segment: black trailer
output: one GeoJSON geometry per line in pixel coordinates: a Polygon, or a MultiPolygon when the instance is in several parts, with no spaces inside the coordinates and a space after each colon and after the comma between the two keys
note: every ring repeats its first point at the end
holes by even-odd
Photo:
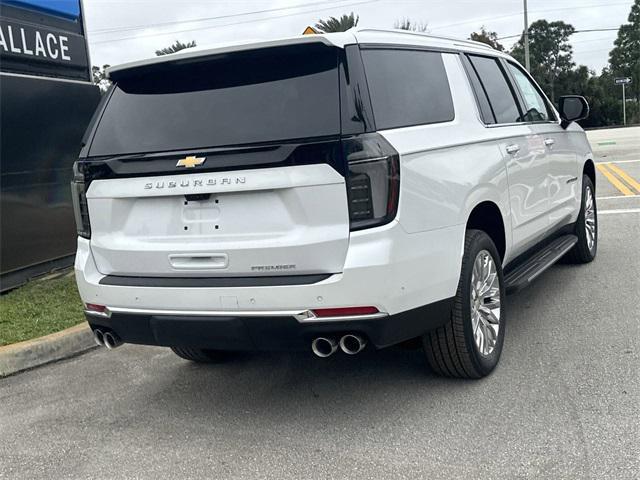
{"type": "Polygon", "coordinates": [[[16,286],[34,276],[72,264],[76,241],[76,231],[69,188],[72,172],[72,165],[78,156],[84,131],[100,99],[99,89],[91,81],[91,70],[83,20],[81,0],[0,0],[0,290],[16,286]]]}

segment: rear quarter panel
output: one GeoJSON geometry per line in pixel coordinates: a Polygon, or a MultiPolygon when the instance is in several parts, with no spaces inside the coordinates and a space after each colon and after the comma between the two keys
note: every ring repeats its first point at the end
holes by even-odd
{"type": "MultiPolygon", "coordinates": [[[[494,202],[501,211],[505,228],[507,252],[511,244],[510,217],[506,164],[493,132],[483,127],[478,118],[477,108],[458,55],[445,53],[443,57],[455,106],[455,119],[450,122],[389,130],[381,132],[401,155],[401,188],[398,221],[409,234],[457,226],[459,233],[456,243],[451,245],[457,258],[462,258],[465,225],[473,208],[484,201],[494,202]]],[[[459,261],[456,267],[459,273],[459,261]]]]}

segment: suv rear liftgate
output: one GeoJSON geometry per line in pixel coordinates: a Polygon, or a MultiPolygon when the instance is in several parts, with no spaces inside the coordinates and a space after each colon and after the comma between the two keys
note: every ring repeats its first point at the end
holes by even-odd
{"type": "MultiPolygon", "coordinates": [[[[398,153],[376,132],[359,50],[356,45],[340,49],[319,42],[191,59],[115,72],[113,84],[88,131],[86,143],[76,166],[73,185],[79,236],[87,238],[103,285],[154,287],[209,287],[313,284],[343,270],[351,231],[382,225],[394,219],[398,204],[400,174],[398,153]]],[[[162,334],[148,324],[155,319],[145,315],[145,328],[129,330],[123,341],[172,345],[179,336],[198,337],[197,323],[191,335],[183,319],[162,334]]],[[[119,322],[133,323],[132,315],[121,314],[110,317],[111,329],[119,322]]],[[[221,305],[233,311],[235,305],[221,305]]]]}

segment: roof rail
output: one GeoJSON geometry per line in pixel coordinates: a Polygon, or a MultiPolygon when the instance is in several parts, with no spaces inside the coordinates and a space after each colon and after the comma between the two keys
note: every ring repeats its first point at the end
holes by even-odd
{"type": "Polygon", "coordinates": [[[494,50],[493,47],[485,43],[467,39],[460,39],[452,37],[431,35],[431,34],[420,32],[416,32],[399,29],[366,28],[356,28],[355,31],[360,32],[366,31],[375,32],[381,32],[411,35],[440,40],[443,40],[471,45],[476,47],[485,48],[490,50],[494,50]]]}

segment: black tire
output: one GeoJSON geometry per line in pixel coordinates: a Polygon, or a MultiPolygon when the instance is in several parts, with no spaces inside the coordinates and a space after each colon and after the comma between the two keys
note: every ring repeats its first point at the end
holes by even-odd
{"type": "Polygon", "coordinates": [[[198,363],[217,363],[223,360],[226,356],[225,352],[214,350],[210,350],[184,347],[170,347],[175,354],[184,359],[198,363]]]}
{"type": "Polygon", "coordinates": [[[485,232],[478,230],[467,230],[465,237],[464,252],[460,278],[450,317],[445,325],[424,335],[422,339],[427,361],[433,371],[443,376],[463,378],[481,378],[492,372],[498,363],[504,341],[506,317],[504,307],[505,291],[501,260],[493,241],[485,232]],[[489,354],[483,355],[479,350],[474,339],[471,316],[471,283],[473,266],[477,256],[483,249],[489,253],[495,265],[499,281],[500,301],[500,322],[495,346],[489,354]]]}
{"type": "Polygon", "coordinates": [[[597,207],[595,193],[595,189],[591,180],[587,175],[583,175],[582,190],[581,209],[575,227],[575,234],[578,238],[578,242],[565,256],[564,260],[569,263],[578,264],[588,263],[594,260],[597,254],[598,236],[598,226],[597,207]],[[588,238],[586,230],[586,220],[585,215],[586,211],[587,189],[590,189],[593,205],[595,224],[595,231],[593,247],[589,249],[588,238]]]}

